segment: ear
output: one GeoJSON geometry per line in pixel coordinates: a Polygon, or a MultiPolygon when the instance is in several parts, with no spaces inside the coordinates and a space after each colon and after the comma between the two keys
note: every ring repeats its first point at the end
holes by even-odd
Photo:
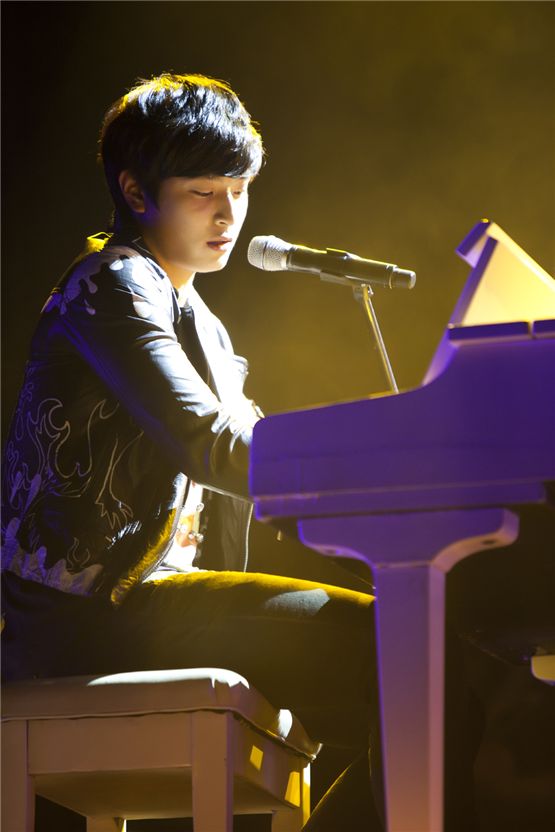
{"type": "Polygon", "coordinates": [[[146,211],[145,196],[143,191],[137,180],[129,170],[122,170],[119,175],[118,180],[123,196],[131,210],[137,213],[143,213],[146,211]]]}

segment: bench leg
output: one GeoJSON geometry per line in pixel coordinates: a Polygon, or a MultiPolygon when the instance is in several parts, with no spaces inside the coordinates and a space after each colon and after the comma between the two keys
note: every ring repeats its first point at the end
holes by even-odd
{"type": "Polygon", "coordinates": [[[283,808],[276,811],[273,815],[271,828],[273,832],[299,832],[310,816],[310,763],[300,772],[291,772],[289,780],[287,797],[293,802],[299,804],[297,808],[283,808]]]}
{"type": "Polygon", "coordinates": [[[193,716],[192,781],[193,822],[195,832],[232,832],[233,824],[234,734],[233,716],[230,712],[217,713],[206,711],[198,711],[193,716]]]}
{"type": "Polygon", "coordinates": [[[35,802],[34,783],[28,772],[28,756],[27,723],[24,721],[4,722],[2,729],[2,797],[1,826],[2,832],[33,832],[34,828],[35,802]]]}

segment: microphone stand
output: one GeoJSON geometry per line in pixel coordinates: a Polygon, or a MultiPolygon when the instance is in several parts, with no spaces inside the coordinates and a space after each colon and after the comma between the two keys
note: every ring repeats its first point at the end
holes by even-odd
{"type": "Polygon", "coordinates": [[[358,302],[362,301],[372,332],[386,377],[391,391],[395,393],[399,391],[381,332],[378,321],[371,299],[374,293],[371,287],[367,284],[363,284],[353,288],[353,293],[355,298],[358,302]]]}

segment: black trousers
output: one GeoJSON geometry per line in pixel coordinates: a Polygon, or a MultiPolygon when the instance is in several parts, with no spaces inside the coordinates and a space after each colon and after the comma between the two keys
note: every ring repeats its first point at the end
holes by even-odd
{"type": "Polygon", "coordinates": [[[205,666],[225,667],[243,674],[274,706],[292,709],[314,741],[351,750],[355,763],[342,777],[340,787],[327,796],[326,805],[309,824],[308,829],[336,830],[336,818],[341,817],[348,828],[381,829],[371,795],[368,758],[369,737],[373,734],[378,752],[377,689],[372,595],[311,581],[254,573],[200,571],[146,583],[135,588],[117,609],[102,599],[75,597],[7,575],[4,579],[6,625],[3,636],[4,672],[7,679],[120,672],[131,670],[205,666]]]}

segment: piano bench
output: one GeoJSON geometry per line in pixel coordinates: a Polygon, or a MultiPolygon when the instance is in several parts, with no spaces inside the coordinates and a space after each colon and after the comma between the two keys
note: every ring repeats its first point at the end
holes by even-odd
{"type": "Polygon", "coordinates": [[[313,742],[290,711],[276,709],[238,673],[218,668],[194,668],[13,682],[4,686],[3,703],[2,832],[32,832],[34,828],[34,799],[37,794],[87,817],[87,832],[124,832],[127,819],[193,817],[195,832],[232,832],[233,813],[273,813],[272,828],[276,832],[298,832],[309,817],[309,769],[321,746],[313,742]]]}

